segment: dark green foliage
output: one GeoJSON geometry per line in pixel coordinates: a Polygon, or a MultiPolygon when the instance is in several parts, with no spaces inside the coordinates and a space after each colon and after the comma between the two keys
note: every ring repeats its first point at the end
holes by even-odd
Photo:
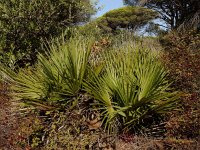
{"type": "Polygon", "coordinates": [[[172,29],[180,27],[183,29],[183,28],[190,29],[194,27],[195,28],[199,25],[200,21],[199,17],[200,15],[200,1],[198,0],[124,0],[125,4],[130,5],[141,5],[141,4],[147,7],[157,11],[160,15],[160,18],[164,20],[170,27],[172,29]]]}
{"type": "Polygon", "coordinates": [[[140,7],[136,7],[128,6],[126,7],[125,7],[113,10],[107,13],[101,17],[96,20],[98,27],[106,32],[111,32],[116,31],[117,28],[134,29],[132,30],[137,29],[143,26],[149,22],[151,20],[156,18],[157,17],[157,13],[156,12],[146,8],[140,7]]]}
{"type": "Polygon", "coordinates": [[[30,1],[24,0],[0,0],[0,35],[1,51],[0,60],[6,63],[11,67],[16,65],[23,66],[33,64],[36,60],[36,56],[38,52],[43,52],[43,49],[41,47],[42,40],[49,39],[60,35],[62,31],[66,29],[66,27],[74,25],[83,22],[87,21],[94,12],[94,8],[89,0],[76,0],[78,1],[70,0],[34,0],[30,1]]]}

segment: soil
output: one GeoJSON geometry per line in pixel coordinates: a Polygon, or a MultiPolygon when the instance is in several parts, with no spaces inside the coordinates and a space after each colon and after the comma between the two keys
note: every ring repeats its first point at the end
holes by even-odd
{"type": "Polygon", "coordinates": [[[10,150],[14,149],[13,144],[14,143],[13,138],[15,137],[14,134],[16,134],[17,126],[17,120],[15,116],[14,116],[12,112],[13,112],[12,107],[12,103],[7,94],[8,92],[6,86],[7,85],[0,84],[0,149],[5,150],[10,150]]]}

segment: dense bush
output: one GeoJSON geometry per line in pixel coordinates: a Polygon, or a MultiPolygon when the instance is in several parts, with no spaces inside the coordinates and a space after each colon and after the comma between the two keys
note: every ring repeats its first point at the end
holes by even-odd
{"type": "Polygon", "coordinates": [[[185,96],[181,97],[181,108],[173,113],[172,113],[169,121],[166,127],[167,127],[168,131],[167,136],[173,136],[183,138],[197,138],[199,135],[199,119],[200,95],[200,36],[194,31],[190,31],[183,34],[177,33],[171,33],[166,36],[162,39],[162,42],[165,47],[164,55],[162,59],[170,72],[170,78],[175,81],[173,86],[178,89],[185,92],[185,96]]]}
{"type": "Polygon", "coordinates": [[[177,33],[171,33],[164,37],[161,41],[162,43],[165,48],[165,53],[163,57],[165,61],[166,66],[168,67],[170,71],[172,76],[171,76],[174,81],[175,79],[174,86],[184,91],[197,91],[199,87],[200,83],[199,84],[200,78],[200,35],[198,34],[194,31],[190,31],[188,32],[183,34],[177,33]]]}
{"type": "Polygon", "coordinates": [[[60,35],[62,31],[66,29],[66,27],[78,24],[87,21],[94,12],[94,7],[89,0],[76,0],[78,1],[70,0],[34,0],[30,1],[24,0],[1,0],[0,5],[0,47],[1,51],[0,57],[0,61],[6,63],[11,67],[18,65],[21,67],[32,64],[36,61],[36,56],[38,52],[42,53],[44,49],[41,48],[42,41],[60,35]]]}

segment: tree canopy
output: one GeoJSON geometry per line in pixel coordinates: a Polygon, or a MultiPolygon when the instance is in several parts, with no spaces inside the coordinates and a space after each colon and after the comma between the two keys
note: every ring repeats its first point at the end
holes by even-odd
{"type": "Polygon", "coordinates": [[[139,7],[128,6],[113,10],[112,10],[108,12],[101,17],[97,19],[97,26],[105,31],[114,31],[118,28],[135,29],[139,28],[143,26],[149,22],[151,20],[156,18],[157,16],[157,12],[151,10],[146,8],[140,7],[139,7]]]}
{"type": "MultiPolygon", "coordinates": [[[[5,62],[5,58],[10,59],[12,58],[14,62],[22,62],[22,65],[24,61],[33,63],[36,59],[37,52],[42,52],[41,45],[41,39],[50,39],[53,37],[59,36],[62,32],[67,27],[81,23],[89,20],[91,15],[95,13],[95,8],[93,4],[88,0],[0,0],[0,45],[1,49],[0,60],[5,62]]],[[[11,60],[8,61],[11,62],[11,60]]]]}
{"type": "Polygon", "coordinates": [[[160,13],[160,18],[164,20],[170,27],[171,29],[175,29],[179,27],[192,28],[196,28],[200,23],[200,1],[198,0],[124,0],[125,4],[130,5],[142,5],[152,9],[160,13]]]}

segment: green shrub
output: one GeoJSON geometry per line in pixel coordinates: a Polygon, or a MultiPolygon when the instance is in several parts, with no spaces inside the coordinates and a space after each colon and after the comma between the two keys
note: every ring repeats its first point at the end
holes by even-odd
{"type": "Polygon", "coordinates": [[[52,102],[57,101],[55,102],[61,101],[66,102],[79,93],[82,88],[82,82],[85,77],[88,66],[89,61],[89,57],[91,49],[94,40],[95,39],[81,36],[77,36],[76,38],[71,38],[65,43],[59,43],[59,42],[49,45],[49,53],[46,55],[39,54],[38,61],[34,68],[22,69],[17,73],[8,68],[4,67],[1,68],[2,71],[7,74],[13,86],[11,87],[15,98],[25,100],[30,103],[45,103],[49,104],[52,102]]]}
{"type": "Polygon", "coordinates": [[[167,73],[161,63],[156,56],[157,52],[150,51],[140,47],[134,46],[135,43],[126,42],[120,46],[122,47],[115,47],[115,50],[109,52],[104,55],[105,61],[104,60],[104,66],[99,73],[95,71],[91,73],[91,78],[86,81],[85,86],[86,91],[94,97],[94,99],[98,100],[99,104],[97,108],[102,111],[105,123],[109,126],[112,125],[113,121],[120,121],[120,129],[125,129],[134,128],[144,122],[148,124],[149,123],[144,121],[149,118],[152,118],[158,114],[166,113],[173,108],[176,107],[176,103],[178,99],[178,95],[169,88],[170,84],[167,80],[167,73]]]}
{"type": "Polygon", "coordinates": [[[32,65],[36,61],[36,57],[38,53],[42,53],[44,52],[41,46],[42,41],[60,35],[62,31],[66,29],[66,27],[73,26],[79,23],[85,22],[89,20],[90,16],[94,13],[94,8],[92,3],[88,0],[76,0],[78,1],[70,0],[33,0],[29,1],[25,0],[1,0],[0,5],[0,42],[1,50],[0,61],[6,63],[11,67],[18,65],[21,67],[28,65],[32,65]]]}
{"type": "MultiPolygon", "coordinates": [[[[167,112],[176,106],[178,98],[177,92],[174,92],[169,88],[170,84],[166,79],[167,73],[162,65],[156,56],[158,53],[155,51],[145,50],[147,49],[135,46],[136,42],[122,41],[108,50],[98,54],[101,59],[100,60],[90,55],[92,48],[94,49],[94,38],[80,35],[76,35],[75,37],[71,38],[64,44],[57,43],[49,46],[50,47],[48,55],[40,55],[37,63],[35,67],[30,69],[24,69],[17,73],[9,69],[1,68],[1,72],[7,75],[8,80],[10,79],[13,85],[12,88],[14,97],[23,100],[27,103],[39,106],[44,109],[52,109],[51,104],[58,104],[53,106],[58,109],[60,105],[70,106],[69,102],[72,102],[72,107],[78,103],[80,94],[87,92],[90,99],[91,95],[93,98],[90,104],[94,103],[97,107],[91,107],[97,109],[102,113],[103,121],[106,127],[112,125],[112,122],[116,120],[120,122],[119,129],[125,129],[134,128],[149,118],[155,120],[157,119],[159,115],[167,112]]],[[[102,42],[107,44],[107,40],[102,40],[102,42]]]]}

